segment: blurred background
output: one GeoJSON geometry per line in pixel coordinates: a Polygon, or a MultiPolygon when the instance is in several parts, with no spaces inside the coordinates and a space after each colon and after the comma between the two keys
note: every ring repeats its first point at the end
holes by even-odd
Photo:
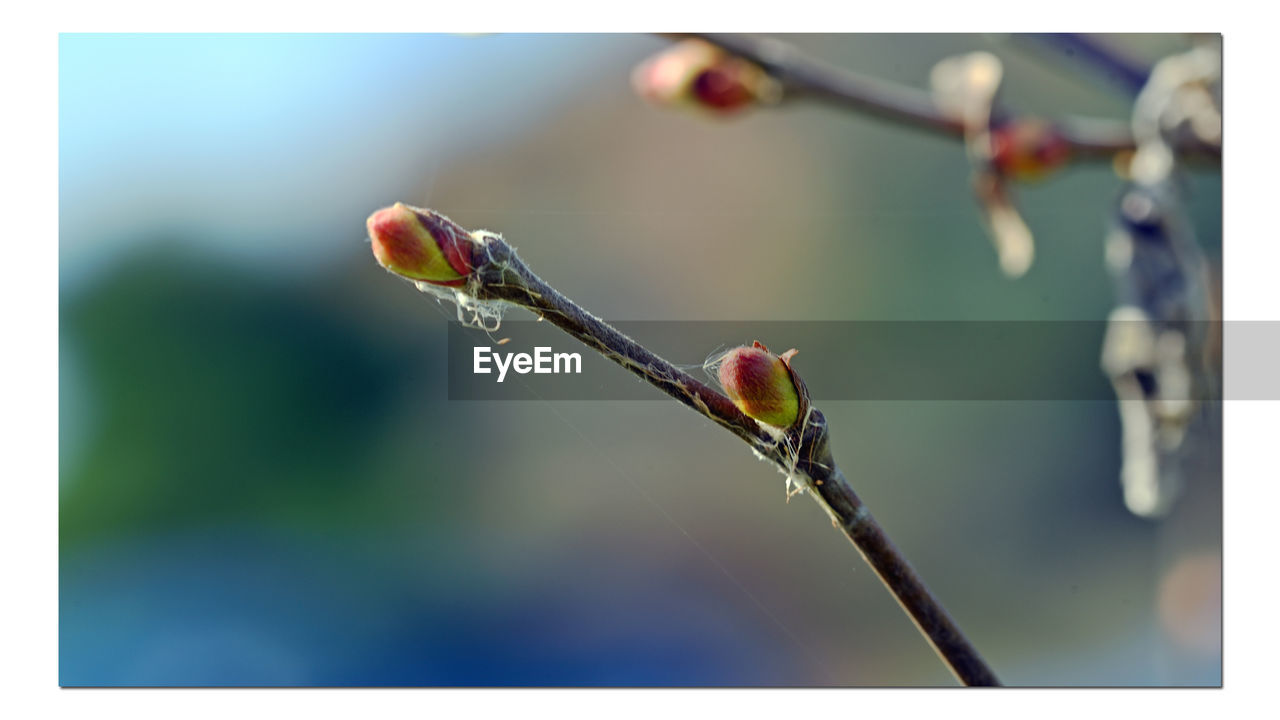
{"type": "MultiPolygon", "coordinates": [[[[1038,246],[1035,266],[1017,282],[1002,276],[969,189],[970,164],[960,143],[813,104],[757,111],[727,121],[649,107],[631,91],[630,69],[670,43],[650,36],[62,36],[60,43],[60,683],[69,685],[952,685],[953,679],[866,565],[807,497],[784,503],[783,479],[728,434],[658,394],[643,402],[448,402],[444,345],[453,312],[377,267],[364,234],[367,214],[397,200],[441,210],[465,226],[502,231],[539,274],[599,315],[614,320],[1104,320],[1114,303],[1102,242],[1121,182],[1107,164],[1079,164],[1018,192],[1038,246]]],[[[1169,517],[1154,522],[1128,513],[1119,493],[1120,427],[1114,402],[825,402],[837,458],[864,500],[1008,685],[1220,684],[1221,481],[1209,462],[1169,517]]],[[[1010,36],[809,36],[787,40],[834,63],[920,88],[944,56],[986,48],[1005,61],[1004,102],[1035,114],[1128,117],[1129,96],[1069,53],[1010,36]]],[[[1212,167],[1186,176],[1194,229],[1216,269],[1221,255],[1221,178],[1212,167]]],[[[1109,36],[1108,41],[1147,63],[1188,46],[1184,36],[1109,36]]],[[[1063,367],[1098,366],[1097,345],[1062,355],[1063,367]]]]}

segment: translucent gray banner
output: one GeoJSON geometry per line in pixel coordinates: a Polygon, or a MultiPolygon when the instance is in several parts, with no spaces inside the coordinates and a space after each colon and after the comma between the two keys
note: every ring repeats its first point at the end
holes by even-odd
{"type": "MultiPolygon", "coordinates": [[[[1091,321],[896,321],[788,322],[637,321],[614,323],[618,329],[699,379],[715,385],[713,361],[723,351],[759,340],[776,353],[798,348],[793,364],[817,400],[1027,400],[1114,401],[1116,396],[1102,362],[1104,341],[1118,333],[1142,336],[1146,323],[1091,321]]],[[[451,323],[448,336],[448,396],[450,400],[660,400],[662,395],[643,381],[545,322],[507,321],[494,334],[451,323]]],[[[1208,401],[1227,399],[1280,399],[1280,385],[1274,369],[1280,341],[1280,322],[1237,322],[1224,324],[1185,323],[1177,331],[1185,342],[1175,354],[1188,368],[1192,381],[1177,388],[1161,387],[1163,398],[1208,401]],[[1225,393],[1222,375],[1223,335],[1227,370],[1225,393]]],[[[1171,362],[1168,355],[1147,358],[1140,353],[1132,359],[1139,382],[1170,376],[1157,365],[1171,362]]]]}

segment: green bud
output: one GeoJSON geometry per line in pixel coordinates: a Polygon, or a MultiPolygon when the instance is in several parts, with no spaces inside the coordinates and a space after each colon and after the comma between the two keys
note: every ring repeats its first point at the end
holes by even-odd
{"type": "Polygon", "coordinates": [[[367,226],[375,258],[386,269],[407,278],[448,286],[462,286],[472,271],[471,257],[472,241],[468,232],[444,216],[429,210],[415,208],[397,202],[394,206],[377,211],[368,218],[367,226]]]}
{"type": "Polygon", "coordinates": [[[789,366],[789,359],[796,351],[789,351],[780,357],[772,354],[763,344],[757,342],[751,347],[740,347],[732,350],[723,357],[719,369],[719,379],[728,396],[743,413],[761,422],[788,429],[797,422],[800,409],[800,397],[789,366]]]}

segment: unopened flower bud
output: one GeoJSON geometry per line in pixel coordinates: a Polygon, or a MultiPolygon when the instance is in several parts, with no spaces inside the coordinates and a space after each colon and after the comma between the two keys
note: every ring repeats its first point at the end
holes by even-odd
{"type": "Polygon", "coordinates": [[[373,213],[366,222],[375,258],[387,270],[407,278],[447,286],[459,286],[465,283],[472,270],[471,256],[473,244],[469,232],[439,213],[398,203],[373,213]]]}
{"type": "Polygon", "coordinates": [[[726,114],[741,110],[759,102],[776,102],[780,94],[779,84],[756,64],[731,54],[716,46],[700,40],[690,39],[676,44],[638,66],[632,76],[633,84],[638,94],[650,102],[662,105],[691,105],[726,114]]]}
{"type": "Polygon", "coordinates": [[[1028,118],[1007,123],[992,129],[990,137],[991,163],[1002,176],[1019,180],[1030,180],[1037,179],[1060,167],[1069,159],[1070,145],[1052,124],[1038,118],[1028,118]]]}
{"type": "Polygon", "coordinates": [[[786,429],[796,423],[800,409],[800,396],[790,370],[789,361],[795,350],[784,353],[781,357],[774,355],[763,345],[757,342],[751,347],[739,347],[724,355],[719,368],[719,379],[728,396],[743,413],[761,422],[786,429]]]}

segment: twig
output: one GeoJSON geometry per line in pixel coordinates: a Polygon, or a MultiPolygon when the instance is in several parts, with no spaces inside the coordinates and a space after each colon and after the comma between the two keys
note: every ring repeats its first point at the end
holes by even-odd
{"type": "MultiPolygon", "coordinates": [[[[879,118],[962,139],[965,133],[963,121],[942,111],[928,92],[844,69],[805,55],[792,46],[772,38],[753,35],[691,34],[667,35],[673,37],[696,37],[757,64],[784,86],[784,97],[810,97],[879,118]]],[[[1135,144],[1127,123],[1094,118],[1068,117],[1054,122],[1075,156],[1086,158],[1109,159],[1117,153],[1134,150],[1135,144]]],[[[1221,151],[1218,147],[1195,143],[1178,149],[1187,155],[1220,158],[1221,151]]],[[[997,108],[992,112],[992,121],[997,123],[1010,116],[1009,110],[997,108]]]]}
{"type": "Polygon", "coordinates": [[[732,432],[790,475],[802,479],[831,518],[872,567],[958,679],[966,685],[998,686],[998,679],[869,512],[832,459],[826,420],[820,412],[812,408],[802,426],[790,432],[787,442],[780,441],[721,394],[650,351],[573,302],[534,274],[501,237],[487,233],[473,234],[479,244],[472,252],[474,268],[466,290],[479,300],[500,300],[528,309],[687,406],[732,432]]]}
{"type": "Polygon", "coordinates": [[[1125,90],[1132,96],[1136,96],[1145,85],[1150,74],[1150,68],[1127,56],[1102,41],[1080,33],[1038,33],[1030,36],[1034,39],[1057,48],[1064,53],[1091,65],[1125,90]]]}

